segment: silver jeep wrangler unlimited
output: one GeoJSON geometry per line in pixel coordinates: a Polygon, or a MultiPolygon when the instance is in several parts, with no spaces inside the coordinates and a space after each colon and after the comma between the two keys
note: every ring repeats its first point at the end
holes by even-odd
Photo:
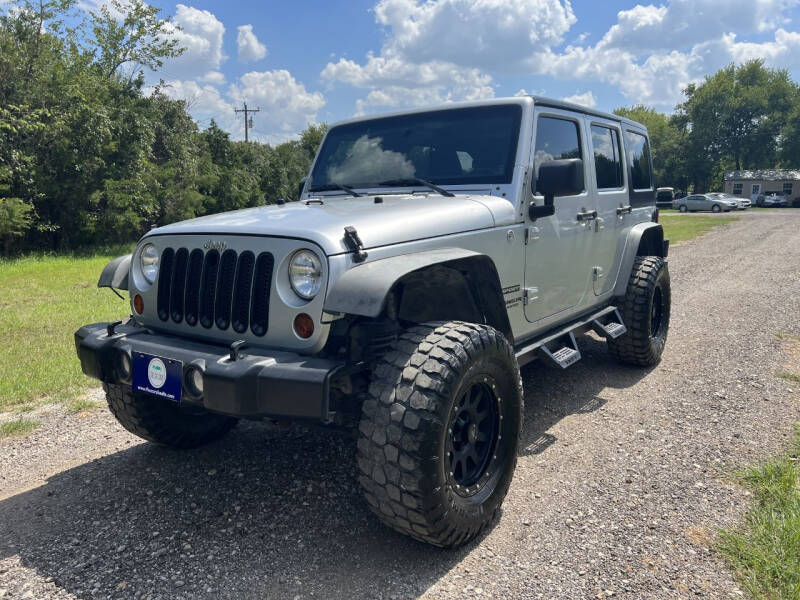
{"type": "Polygon", "coordinates": [[[178,447],[194,447],[223,436],[240,418],[307,421],[358,428],[357,461],[365,498],[376,515],[389,526],[422,541],[444,547],[458,546],[477,536],[495,516],[510,485],[516,462],[523,406],[520,366],[538,357],[564,369],[581,358],[575,335],[591,330],[606,339],[610,353],[621,362],[646,368],[659,362],[666,340],[670,315],[670,282],[666,260],[668,245],[658,221],[647,132],[642,125],[623,118],[544,98],[523,97],[485,101],[352,120],[330,127],[297,201],[209,216],[154,229],[141,239],[134,252],[107,265],[98,286],[129,290],[132,315],[126,322],[87,324],[76,333],[76,347],[85,374],[103,381],[111,411],[126,429],[147,440],[178,447]]]}

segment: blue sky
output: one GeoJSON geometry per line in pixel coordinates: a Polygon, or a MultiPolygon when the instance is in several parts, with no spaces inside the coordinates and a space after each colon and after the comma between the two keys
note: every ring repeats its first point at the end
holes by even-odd
{"type": "Polygon", "coordinates": [[[570,99],[606,110],[641,102],[669,112],[680,99],[682,87],[727,64],[762,57],[771,66],[786,68],[800,80],[800,0],[668,0],[653,5],[605,1],[527,0],[367,0],[244,3],[200,1],[177,3],[158,0],[157,4],[184,29],[178,34],[188,51],[149,81],[165,78],[169,94],[189,100],[192,112],[203,127],[213,117],[237,139],[243,136],[241,121],[232,111],[244,101],[262,111],[255,116],[254,137],[271,143],[292,137],[309,122],[329,121],[408,107],[477,98],[510,96],[525,92],[570,99]]]}

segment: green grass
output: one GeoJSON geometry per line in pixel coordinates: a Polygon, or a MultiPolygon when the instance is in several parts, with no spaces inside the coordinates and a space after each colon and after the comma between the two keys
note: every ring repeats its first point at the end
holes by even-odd
{"type": "Polygon", "coordinates": [[[800,374],[784,371],[780,371],[782,372],[778,372],[778,376],[783,379],[798,383],[800,383],[800,374]]]}
{"type": "Polygon", "coordinates": [[[129,306],[107,289],[97,289],[96,283],[102,269],[110,259],[130,251],[126,248],[114,248],[92,255],[31,256],[0,261],[0,380],[0,411],[29,409],[44,402],[72,401],[83,390],[93,384],[82,373],[75,354],[73,332],[87,323],[122,318],[129,314],[129,306]]]}
{"type": "Polygon", "coordinates": [[[67,413],[75,414],[88,412],[102,405],[98,402],[87,398],[79,398],[69,402],[66,406],[67,413]]]}
{"type": "Polygon", "coordinates": [[[742,475],[743,483],[754,493],[756,503],[747,514],[743,525],[739,529],[721,532],[717,547],[731,565],[737,578],[755,599],[800,599],[800,426],[797,426],[790,451],[787,455],[769,462],[761,467],[750,470],[742,475]]]}
{"type": "Polygon", "coordinates": [[[661,211],[659,221],[663,226],[666,237],[670,240],[671,245],[696,238],[707,233],[716,227],[737,221],[740,217],[732,216],[701,216],[672,213],[665,214],[661,211]]]}
{"type": "Polygon", "coordinates": [[[777,339],[783,341],[800,342],[800,336],[796,335],[789,334],[782,332],[778,332],[774,334],[777,339]]]}
{"type": "Polygon", "coordinates": [[[0,440],[11,437],[22,436],[39,427],[40,423],[34,420],[22,417],[21,417],[14,420],[0,423],[0,440]]]}

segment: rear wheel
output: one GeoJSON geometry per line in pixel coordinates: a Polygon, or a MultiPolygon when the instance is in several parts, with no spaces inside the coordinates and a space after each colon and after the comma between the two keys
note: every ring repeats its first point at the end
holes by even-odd
{"type": "Polygon", "coordinates": [[[717,213],[721,212],[721,208],[720,205],[714,204],[712,207],[712,212],[717,213]]]}
{"type": "Polygon", "coordinates": [[[211,413],[192,412],[171,401],[143,394],[134,394],[129,386],[114,384],[104,384],[107,402],[112,413],[120,424],[130,432],[148,441],[178,448],[191,448],[200,446],[220,438],[237,424],[237,419],[211,413]]]}
{"type": "Polygon", "coordinates": [[[424,324],[408,329],[375,367],[359,430],[358,455],[361,482],[366,499],[374,513],[390,527],[421,541],[443,547],[459,546],[476,537],[494,518],[508,490],[516,463],[523,402],[520,374],[512,347],[503,335],[489,326],[458,322],[424,324]]]}
{"type": "Polygon", "coordinates": [[[670,277],[666,261],[662,257],[652,256],[641,256],[636,259],[622,304],[622,317],[628,331],[617,339],[608,338],[608,347],[612,356],[620,362],[640,366],[651,366],[660,362],[666,341],[669,327],[671,303],[670,277]]]}

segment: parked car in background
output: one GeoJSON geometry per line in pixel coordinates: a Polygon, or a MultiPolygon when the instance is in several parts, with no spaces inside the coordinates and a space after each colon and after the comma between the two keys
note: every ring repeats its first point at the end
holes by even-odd
{"type": "Polygon", "coordinates": [[[672,208],[675,197],[674,188],[670,187],[657,187],[656,202],[656,208],[672,208]]]}
{"type": "Polygon", "coordinates": [[[765,192],[757,197],[756,205],[760,207],[788,207],[789,205],[787,198],[782,192],[765,192]]]}
{"type": "Polygon", "coordinates": [[[750,199],[736,196],[720,192],[709,193],[708,195],[716,197],[725,200],[730,200],[736,202],[738,210],[744,210],[751,207],[752,203],[750,199]]]}
{"type": "Polygon", "coordinates": [[[713,194],[693,194],[673,202],[673,207],[682,212],[708,211],[717,212],[727,212],[738,209],[738,201],[725,198],[720,198],[713,194]]]}

